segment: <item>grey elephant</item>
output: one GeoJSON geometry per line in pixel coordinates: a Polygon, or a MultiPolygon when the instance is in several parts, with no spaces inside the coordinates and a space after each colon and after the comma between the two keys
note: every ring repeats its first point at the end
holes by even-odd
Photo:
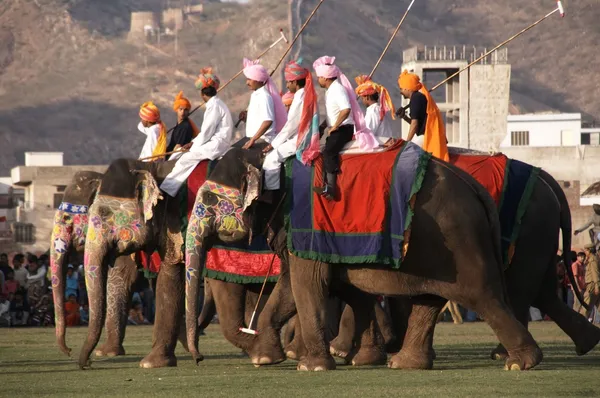
{"type": "MultiPolygon", "coordinates": [[[[373,313],[373,294],[396,296],[418,296],[429,295],[453,300],[483,316],[509,353],[506,363],[508,369],[530,369],[542,360],[541,351],[531,336],[512,314],[504,298],[498,212],[489,194],[468,174],[439,160],[431,159],[427,164],[422,186],[415,199],[410,248],[399,271],[382,265],[369,264],[359,265],[341,264],[333,265],[289,255],[291,285],[298,312],[307,354],[298,364],[298,370],[321,370],[334,369],[335,365],[324,336],[325,302],[331,290],[346,290],[353,293],[341,298],[369,317],[367,322],[360,321],[361,342],[375,341],[378,332],[373,313]],[[438,253],[437,262],[430,261],[432,253],[438,253]]],[[[186,281],[187,319],[196,319],[197,313],[193,300],[198,290],[200,264],[213,239],[229,242],[245,239],[252,228],[247,217],[250,210],[265,212],[282,223],[287,211],[275,206],[257,204],[263,144],[249,150],[232,148],[215,168],[197,195],[198,212],[191,218],[186,239],[186,261],[189,277],[186,281]],[[225,217],[221,210],[223,206],[234,209],[235,218],[225,217]]],[[[407,337],[401,351],[390,359],[390,367],[401,368],[422,349],[418,343],[407,337]]],[[[412,314],[440,311],[445,300],[436,299],[413,306],[412,314]]],[[[366,344],[360,347],[356,357],[383,357],[380,350],[366,344]]],[[[191,352],[197,351],[193,326],[188,325],[188,343],[191,352]]],[[[417,151],[412,144],[406,144],[410,150],[417,151]]]]}

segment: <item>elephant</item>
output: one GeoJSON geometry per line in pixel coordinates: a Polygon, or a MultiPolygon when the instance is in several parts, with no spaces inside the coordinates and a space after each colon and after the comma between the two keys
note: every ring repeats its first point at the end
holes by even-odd
{"type": "MultiPolygon", "coordinates": [[[[162,197],[159,185],[175,165],[175,161],[159,162],[144,162],[128,159],[117,159],[111,163],[101,179],[96,198],[89,210],[89,221],[85,244],[84,266],[90,306],[90,318],[87,338],[82,348],[79,359],[80,368],[88,367],[90,354],[98,342],[103,323],[108,265],[115,259],[140,251],[150,252],[157,250],[161,256],[162,262],[155,293],[157,302],[152,351],[140,362],[140,366],[148,368],[178,365],[174,350],[183,315],[184,279],[189,278],[192,271],[184,266],[183,260],[180,207],[179,198],[162,197]]],[[[230,341],[250,354],[256,362],[277,362],[285,359],[280,344],[278,331],[270,325],[283,325],[291,315],[279,320],[279,316],[293,311],[293,300],[289,297],[282,297],[262,310],[261,319],[269,319],[258,336],[251,336],[240,332],[239,328],[244,326],[244,286],[211,279],[210,285],[225,335],[230,341]]],[[[196,342],[191,353],[197,363],[204,358],[197,349],[197,313],[186,321],[193,324],[196,342]]],[[[185,303],[197,312],[197,292],[193,299],[185,303]]],[[[289,278],[285,278],[278,291],[289,291],[289,278]]]]}
{"type": "MultiPolygon", "coordinates": [[[[51,278],[55,310],[56,336],[58,346],[63,353],[70,355],[71,349],[66,345],[65,334],[64,292],[66,269],[65,264],[72,253],[83,253],[88,225],[88,210],[94,199],[102,174],[89,171],[83,171],[75,174],[71,183],[66,187],[60,208],[56,211],[51,240],[50,256],[51,266],[51,278]]],[[[137,276],[138,265],[129,255],[116,258],[114,267],[108,272],[107,295],[107,306],[105,326],[107,333],[107,341],[96,350],[96,356],[114,356],[125,355],[123,344],[131,296],[131,291],[137,276]]],[[[186,340],[180,337],[185,350],[187,350],[186,340]]]]}
{"type": "MultiPolygon", "coordinates": [[[[421,363],[429,361],[430,353],[421,351],[423,332],[414,320],[435,318],[447,299],[452,300],[481,314],[508,351],[505,368],[524,370],[535,367],[542,359],[541,350],[527,330],[514,316],[505,300],[500,243],[500,230],[496,206],[489,194],[467,173],[433,157],[428,163],[421,190],[415,195],[410,247],[399,270],[376,264],[353,265],[347,264],[331,264],[299,258],[288,252],[291,284],[307,354],[297,365],[298,370],[314,371],[335,369],[335,362],[331,356],[324,335],[326,313],[324,306],[331,291],[347,292],[339,297],[350,304],[357,313],[368,315],[356,318],[361,343],[356,357],[382,357],[381,351],[362,342],[382,340],[373,313],[374,295],[420,297],[413,307],[402,349],[391,359],[389,366],[393,368],[407,368],[422,367],[421,363]],[[438,257],[432,262],[431,253],[436,253],[438,257]]],[[[279,206],[260,203],[260,171],[265,143],[258,143],[248,150],[234,147],[227,152],[201,188],[196,199],[196,208],[190,220],[186,240],[186,264],[189,276],[186,280],[186,319],[196,320],[197,312],[193,302],[198,290],[200,265],[214,239],[230,242],[246,239],[253,228],[251,213],[265,214],[282,226],[286,211],[279,206]],[[234,209],[232,217],[225,217],[221,211],[223,206],[234,209]]],[[[195,323],[187,325],[189,352],[197,351],[195,339],[195,323]]],[[[414,149],[413,144],[405,143],[414,149]]]]}

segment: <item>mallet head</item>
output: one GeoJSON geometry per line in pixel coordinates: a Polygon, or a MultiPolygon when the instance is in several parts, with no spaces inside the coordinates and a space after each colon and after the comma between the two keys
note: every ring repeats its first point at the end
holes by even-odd
{"type": "Polygon", "coordinates": [[[280,32],[281,38],[286,42],[284,43],[289,43],[288,39],[285,36],[283,32],[283,29],[280,28],[280,32]]]}
{"type": "Polygon", "coordinates": [[[557,0],[557,6],[560,13],[561,17],[564,17],[565,15],[565,11],[561,1],[559,0],[557,0]]]}
{"type": "Polygon", "coordinates": [[[247,334],[254,335],[258,335],[258,332],[255,330],[248,328],[239,328],[240,331],[247,334]]]}

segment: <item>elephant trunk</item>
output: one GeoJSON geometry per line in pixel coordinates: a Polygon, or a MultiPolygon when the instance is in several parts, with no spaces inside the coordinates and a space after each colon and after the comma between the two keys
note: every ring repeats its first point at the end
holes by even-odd
{"type": "Polygon", "coordinates": [[[197,321],[199,313],[198,308],[198,299],[200,279],[200,267],[205,257],[206,252],[200,248],[188,249],[186,265],[186,318],[187,340],[189,350],[197,364],[204,358],[200,353],[198,347],[198,328],[197,321]]]}
{"type": "Polygon", "coordinates": [[[89,357],[99,341],[106,315],[106,302],[107,270],[105,264],[105,249],[97,248],[85,253],[84,258],[84,266],[86,286],[88,294],[89,306],[89,324],[87,337],[80,353],[79,362],[80,369],[83,369],[89,366],[89,357]]]}
{"type": "Polygon", "coordinates": [[[70,356],[71,350],[66,344],[65,313],[65,277],[66,273],[64,267],[67,257],[67,249],[71,241],[72,229],[64,223],[62,217],[59,221],[55,220],[55,226],[52,233],[51,239],[50,256],[51,278],[55,317],[55,326],[56,340],[60,350],[65,354],[70,356]]]}
{"type": "Polygon", "coordinates": [[[204,281],[205,285],[204,292],[204,301],[202,306],[202,310],[198,319],[198,326],[199,330],[203,330],[207,328],[214,317],[216,313],[216,307],[213,294],[209,283],[207,278],[204,281]]]}

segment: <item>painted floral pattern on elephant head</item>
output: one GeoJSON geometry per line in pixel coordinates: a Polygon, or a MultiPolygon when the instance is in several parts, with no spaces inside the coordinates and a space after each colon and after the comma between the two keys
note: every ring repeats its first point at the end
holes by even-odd
{"type": "Polygon", "coordinates": [[[125,250],[130,244],[142,241],[142,211],[136,199],[121,199],[99,196],[94,203],[90,211],[91,215],[89,224],[87,237],[93,245],[98,246],[110,241],[116,242],[120,250],[125,250]]]}

